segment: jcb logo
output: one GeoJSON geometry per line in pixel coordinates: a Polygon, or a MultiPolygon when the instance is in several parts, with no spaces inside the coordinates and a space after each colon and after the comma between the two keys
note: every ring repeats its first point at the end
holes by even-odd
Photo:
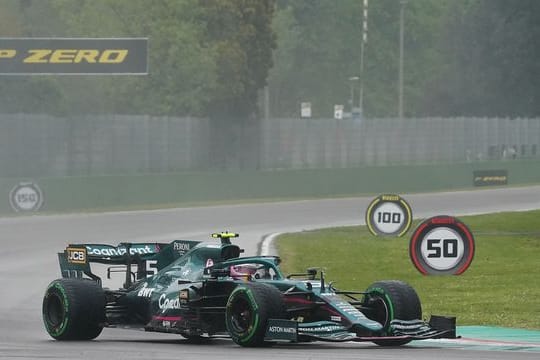
{"type": "Polygon", "coordinates": [[[22,62],[29,64],[41,64],[46,63],[57,64],[84,63],[93,64],[97,63],[104,64],[120,64],[128,57],[129,50],[125,49],[108,49],[104,50],[92,49],[30,49],[21,54],[18,54],[17,49],[0,49],[0,61],[3,59],[12,59],[19,55],[22,55],[22,62]]]}
{"type": "Polygon", "coordinates": [[[85,248],[67,248],[67,256],[68,262],[76,264],[86,264],[87,260],[87,253],[85,248]]]}

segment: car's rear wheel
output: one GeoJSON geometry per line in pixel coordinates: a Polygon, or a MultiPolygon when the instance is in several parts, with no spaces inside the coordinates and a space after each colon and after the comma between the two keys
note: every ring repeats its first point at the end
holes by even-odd
{"type": "MultiPolygon", "coordinates": [[[[420,300],[414,288],[402,281],[394,280],[376,282],[366,289],[365,306],[372,310],[366,315],[373,320],[377,321],[383,325],[383,331],[385,335],[392,336],[391,321],[395,319],[406,320],[410,320],[421,319],[422,313],[420,300]]],[[[398,338],[394,339],[374,340],[373,342],[381,346],[396,346],[403,345],[411,341],[410,339],[404,339],[398,338]]]]}
{"type": "Polygon", "coordinates": [[[46,330],[52,338],[59,340],[90,340],[95,338],[101,333],[105,319],[105,310],[106,300],[104,292],[100,285],[93,281],[89,280],[63,278],[55,280],[49,284],[43,299],[42,310],[42,315],[46,330]]]}
{"type": "Polygon", "coordinates": [[[249,347],[261,346],[265,345],[264,339],[268,320],[272,318],[275,319],[284,318],[285,314],[285,308],[281,292],[272,285],[261,283],[246,283],[235,288],[229,297],[226,308],[225,321],[226,327],[229,334],[234,342],[242,346],[249,347]]]}

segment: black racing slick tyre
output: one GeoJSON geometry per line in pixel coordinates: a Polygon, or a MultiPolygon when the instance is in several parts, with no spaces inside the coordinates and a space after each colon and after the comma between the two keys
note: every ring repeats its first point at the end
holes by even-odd
{"type": "Polygon", "coordinates": [[[280,291],[272,285],[261,283],[246,283],[235,288],[230,295],[226,307],[225,322],[227,330],[233,341],[239,345],[246,347],[265,346],[264,340],[268,319],[279,319],[285,317],[285,307],[282,295],[280,291]]]}
{"type": "Polygon", "coordinates": [[[90,340],[95,338],[101,333],[105,319],[105,314],[106,298],[103,289],[95,281],[79,279],[62,278],[53,281],[48,286],[43,299],[42,310],[43,319],[46,330],[50,336],[57,340],[90,340]]]}
{"type": "MultiPolygon", "coordinates": [[[[370,319],[377,321],[383,325],[383,331],[385,335],[392,336],[390,324],[393,319],[410,320],[421,319],[422,315],[421,304],[415,289],[403,281],[392,280],[374,282],[366,291],[365,304],[372,311],[367,314],[370,319]]],[[[373,342],[381,346],[398,346],[403,345],[411,341],[410,339],[401,339],[388,339],[374,340],[373,342]]]]}

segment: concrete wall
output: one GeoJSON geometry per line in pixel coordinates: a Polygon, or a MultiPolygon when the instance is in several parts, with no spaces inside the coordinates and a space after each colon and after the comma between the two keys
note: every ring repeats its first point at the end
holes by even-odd
{"type": "Polygon", "coordinates": [[[149,175],[135,175],[68,177],[18,178],[0,178],[0,214],[13,214],[9,201],[9,192],[20,181],[33,180],[39,185],[44,195],[44,203],[41,212],[63,212],[147,208],[227,201],[239,202],[243,201],[267,199],[273,200],[282,199],[348,196],[365,194],[422,192],[427,191],[472,188],[473,171],[481,169],[508,169],[510,185],[540,183],[540,160],[509,160],[444,165],[365,167],[342,169],[314,169],[278,171],[189,172],[149,175]]]}

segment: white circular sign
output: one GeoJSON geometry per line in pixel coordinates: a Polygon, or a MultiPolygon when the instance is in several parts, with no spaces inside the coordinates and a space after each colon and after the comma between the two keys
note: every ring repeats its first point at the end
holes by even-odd
{"type": "Polygon", "coordinates": [[[468,269],[474,257],[475,249],[475,244],[473,235],[469,228],[461,221],[451,216],[444,215],[440,215],[428,219],[419,224],[413,234],[409,246],[409,255],[415,267],[424,275],[460,275],[468,269]]]}
{"type": "Polygon", "coordinates": [[[39,187],[35,183],[31,182],[22,182],[17,185],[11,190],[9,198],[11,206],[15,212],[24,211],[36,211],[40,209],[43,202],[43,198],[42,193],[39,187]]]}
{"type": "Polygon", "coordinates": [[[392,234],[398,232],[404,224],[406,220],[405,214],[402,208],[397,203],[393,202],[384,202],[379,206],[377,207],[374,213],[373,220],[374,225],[383,233],[388,234],[392,234]]]}
{"type": "Polygon", "coordinates": [[[432,268],[440,271],[444,271],[452,269],[459,264],[463,257],[464,253],[464,241],[458,232],[448,227],[437,227],[428,232],[422,240],[420,248],[422,257],[426,264],[432,268]]]}
{"type": "Polygon", "coordinates": [[[389,194],[379,196],[372,201],[367,208],[365,217],[367,226],[369,230],[373,235],[392,236],[396,236],[400,237],[406,233],[410,227],[412,220],[412,212],[410,206],[404,199],[397,195],[389,194]]]}

